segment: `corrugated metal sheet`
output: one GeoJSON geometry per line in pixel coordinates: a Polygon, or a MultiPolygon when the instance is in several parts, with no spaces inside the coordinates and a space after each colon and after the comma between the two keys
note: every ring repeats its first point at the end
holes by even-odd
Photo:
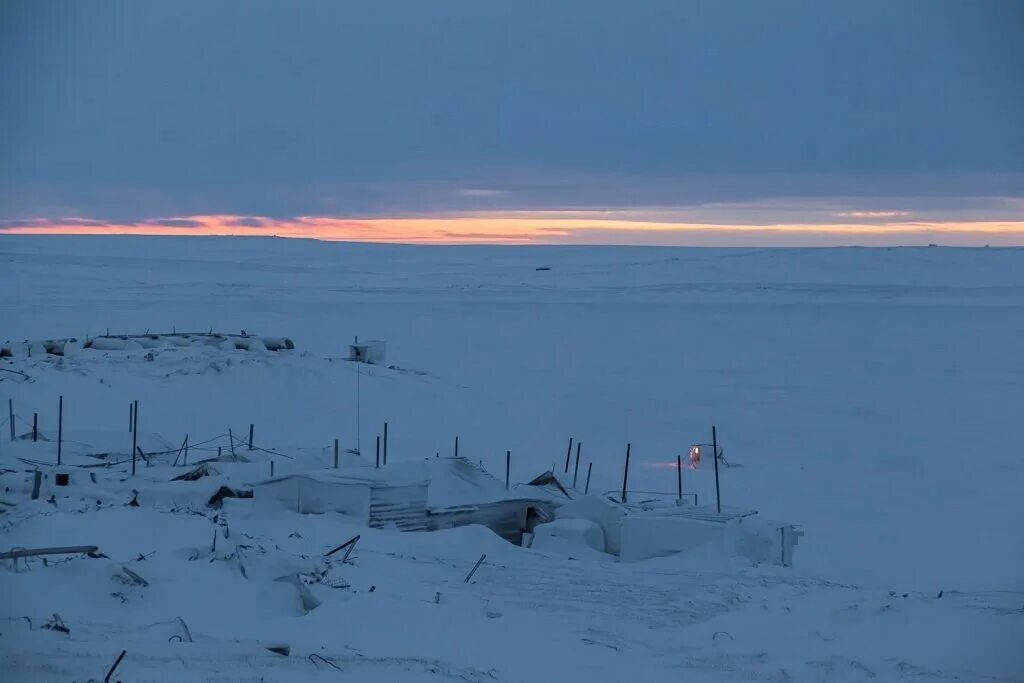
{"type": "Polygon", "coordinates": [[[428,486],[425,482],[421,484],[391,485],[372,486],[370,495],[369,525],[374,528],[382,528],[394,526],[403,531],[425,531],[430,529],[427,511],[428,486]]]}

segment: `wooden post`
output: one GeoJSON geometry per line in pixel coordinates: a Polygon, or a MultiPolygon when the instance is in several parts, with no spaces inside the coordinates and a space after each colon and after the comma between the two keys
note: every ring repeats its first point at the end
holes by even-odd
{"type": "Polygon", "coordinates": [[[623,503],[627,503],[627,488],[629,468],[631,447],[631,444],[627,444],[627,448],[625,462],[623,478],[621,501],[623,503]]]}
{"type": "Polygon", "coordinates": [[[386,465],[387,463],[388,447],[388,423],[386,422],[384,423],[383,446],[383,464],[386,465]]]}
{"type": "Polygon", "coordinates": [[[274,475],[274,462],[272,459],[270,462],[270,476],[273,477],[274,475]]]}
{"type": "Polygon", "coordinates": [[[133,432],[133,427],[134,417],[133,419],[134,411],[134,407],[131,402],[129,405],[129,432],[133,432]]]}
{"type": "Polygon", "coordinates": [[[33,416],[33,442],[37,442],[38,438],[38,413],[34,411],[33,416]]]}
{"type": "Polygon", "coordinates": [[[681,455],[677,455],[677,499],[680,500],[682,499],[682,460],[681,455]]]}
{"type": "Polygon", "coordinates": [[[337,469],[339,465],[339,440],[334,438],[334,468],[337,469]]]}
{"type": "Polygon", "coordinates": [[[138,402],[136,399],[132,405],[132,417],[133,421],[132,430],[133,437],[132,450],[132,475],[134,476],[136,472],[137,444],[138,409],[138,402]]]}
{"type": "Polygon", "coordinates": [[[510,486],[510,450],[506,450],[506,490],[508,490],[510,486]]]}
{"type": "Polygon", "coordinates": [[[9,398],[9,418],[10,440],[13,442],[16,438],[15,418],[13,408],[13,400],[9,398]]]}
{"type": "Polygon", "coordinates": [[[718,454],[716,429],[713,424],[712,429],[712,440],[715,478],[716,498],[716,510],[719,515],[721,512],[719,477],[718,454]]]}
{"type": "Polygon", "coordinates": [[[184,445],[184,455],[183,464],[187,466],[187,461],[189,452],[188,439],[188,435],[186,435],[184,445]]]}
{"type": "Polygon", "coordinates": [[[233,434],[231,428],[229,428],[229,441],[232,458],[236,457],[235,456],[235,450],[233,438],[233,434]]]}
{"type": "Polygon", "coordinates": [[[254,426],[254,424],[250,423],[249,430],[248,450],[253,450],[254,426]]]}
{"type": "Polygon", "coordinates": [[[379,435],[376,438],[376,467],[379,468],[381,463],[380,461],[381,451],[380,452],[381,439],[379,435]]]}
{"type": "Polygon", "coordinates": [[[589,493],[589,488],[591,477],[592,472],[593,462],[589,462],[588,467],[587,476],[585,488],[585,495],[589,493]]]}
{"type": "Polygon", "coordinates": [[[581,443],[577,442],[577,446],[575,462],[573,484],[574,489],[576,489],[579,470],[581,450],[581,443]]]}
{"type": "Polygon", "coordinates": [[[565,466],[564,470],[566,474],[569,469],[569,465],[572,448],[574,439],[570,436],[565,462],[565,466]]]}
{"type": "Polygon", "coordinates": [[[63,408],[63,398],[61,394],[59,398],[58,417],[58,439],[57,462],[59,467],[62,463],[62,440],[63,408]]]}
{"type": "Polygon", "coordinates": [[[459,457],[459,437],[457,436],[455,437],[454,452],[454,457],[459,457]]]}

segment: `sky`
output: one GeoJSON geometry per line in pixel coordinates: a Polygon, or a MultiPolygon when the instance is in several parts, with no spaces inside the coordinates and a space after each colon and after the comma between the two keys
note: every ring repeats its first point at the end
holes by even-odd
{"type": "Polygon", "coordinates": [[[219,0],[65,2],[6,0],[0,4],[0,233],[252,234],[377,241],[644,244],[1024,244],[1024,4],[1018,0],[692,1],[479,2],[474,0],[285,2],[219,0]]]}

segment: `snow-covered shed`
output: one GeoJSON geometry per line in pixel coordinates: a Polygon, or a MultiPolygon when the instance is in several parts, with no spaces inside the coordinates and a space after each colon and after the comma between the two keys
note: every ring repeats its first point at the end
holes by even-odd
{"type": "Polygon", "coordinates": [[[521,543],[522,534],[536,524],[553,518],[554,504],[542,496],[531,496],[519,489],[514,492],[507,491],[502,483],[473,462],[461,457],[395,463],[379,468],[366,466],[307,471],[274,478],[252,484],[257,505],[279,504],[302,513],[338,512],[353,516],[373,528],[395,527],[407,531],[435,530],[480,523],[512,543],[521,543]]]}

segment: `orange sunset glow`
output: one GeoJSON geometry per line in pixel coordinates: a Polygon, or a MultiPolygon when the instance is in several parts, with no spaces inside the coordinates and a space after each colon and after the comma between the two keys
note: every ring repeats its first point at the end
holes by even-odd
{"type": "Polygon", "coordinates": [[[554,217],[550,213],[518,212],[512,215],[459,215],[447,217],[350,218],[303,216],[289,219],[226,215],[199,215],[131,222],[108,222],[77,218],[21,221],[0,229],[0,233],[17,234],[88,235],[237,236],[268,236],[339,241],[439,244],[557,244],[584,241],[602,243],[602,236],[629,237],[629,242],[640,244],[680,243],[688,236],[725,235],[742,236],[748,242],[783,240],[788,243],[832,237],[838,243],[882,240],[896,244],[908,238],[931,239],[956,238],[956,242],[980,244],[995,240],[1001,244],[1024,244],[1024,221],[838,223],[786,224],[717,224],[608,218],[599,212],[565,212],[554,217]]]}

